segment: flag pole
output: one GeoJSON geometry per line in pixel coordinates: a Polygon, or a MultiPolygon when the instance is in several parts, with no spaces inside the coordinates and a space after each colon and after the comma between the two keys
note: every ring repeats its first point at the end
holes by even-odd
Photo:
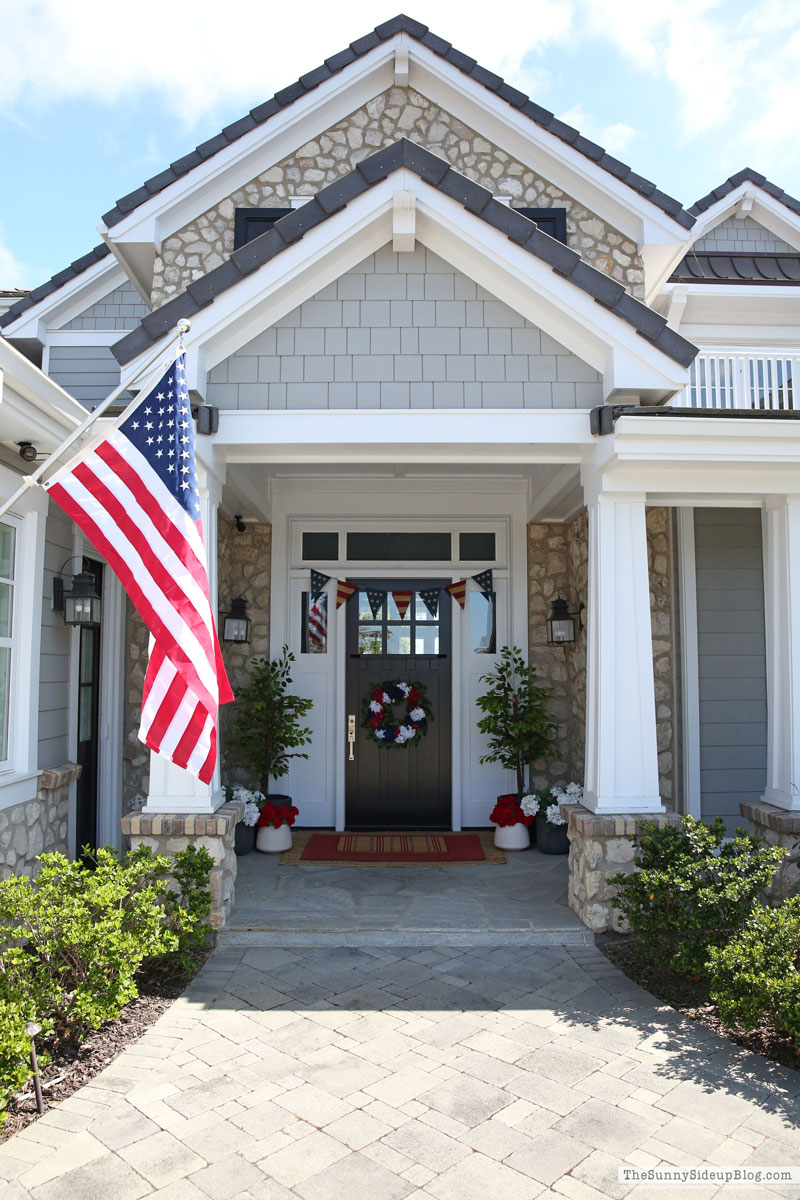
{"type": "MultiPolygon", "coordinates": [[[[165,351],[162,343],[143,362],[131,378],[120,384],[104,401],[88,414],[86,419],[48,456],[32,474],[24,477],[21,485],[11,497],[0,505],[0,519],[25,494],[28,488],[38,483],[41,477],[58,457],[84,434],[87,429],[110,407],[112,403],[138,379],[165,351]]],[[[190,322],[181,318],[170,333],[170,338],[181,337],[191,329],[190,322]]]]}

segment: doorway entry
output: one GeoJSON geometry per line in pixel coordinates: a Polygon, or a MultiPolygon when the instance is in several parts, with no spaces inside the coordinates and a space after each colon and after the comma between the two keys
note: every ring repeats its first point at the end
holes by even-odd
{"type": "MultiPolygon", "coordinates": [[[[359,591],[347,604],[346,672],[346,718],[355,722],[355,740],[345,762],[345,820],[347,829],[396,830],[451,829],[452,815],[451,762],[451,716],[452,676],[450,597],[444,593],[435,619],[422,600],[419,590],[448,585],[449,580],[368,580],[357,580],[359,591]],[[365,704],[376,687],[396,680],[424,686],[433,716],[426,735],[405,746],[381,747],[363,726],[365,704]],[[412,599],[403,617],[399,612],[391,591],[411,591],[412,599]],[[371,589],[387,591],[379,610],[374,615],[367,595],[371,589]]],[[[394,712],[401,720],[405,710],[398,704],[394,712]]]]}
{"type": "MultiPolygon", "coordinates": [[[[80,857],[83,846],[88,844],[93,850],[97,845],[99,721],[100,666],[100,626],[81,625],[79,635],[77,762],[81,765],[82,771],[76,785],[76,853],[80,857]]],[[[98,595],[102,596],[103,564],[90,558],[83,558],[82,571],[92,574],[98,595]]]]}

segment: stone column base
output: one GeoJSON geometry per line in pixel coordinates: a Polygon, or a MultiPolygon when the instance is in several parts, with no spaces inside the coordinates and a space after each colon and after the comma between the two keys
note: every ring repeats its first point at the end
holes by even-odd
{"type": "Polygon", "coordinates": [[[616,889],[608,883],[609,877],[619,873],[630,873],[634,868],[635,845],[631,839],[641,832],[643,821],[662,827],[680,822],[680,815],[672,813],[598,815],[580,805],[565,804],[560,806],[561,815],[567,819],[570,844],[569,859],[569,905],[589,929],[596,933],[609,931],[625,932],[627,928],[623,915],[610,904],[616,889]]]}
{"type": "Polygon", "coordinates": [[[68,855],[69,792],[71,784],[80,777],[82,766],[69,762],[62,765],[44,770],[39,774],[36,797],[0,811],[0,880],[15,874],[35,877],[39,868],[37,858],[41,853],[58,852],[68,855]]]}
{"type": "Polygon", "coordinates": [[[752,831],[761,836],[768,845],[785,847],[786,855],[779,864],[769,886],[762,894],[765,901],[772,905],[778,904],[789,897],[800,894],[800,853],[797,846],[800,841],[800,811],[792,812],[763,802],[754,804],[740,803],[740,811],[750,824],[752,831]]]}
{"type": "Polygon", "coordinates": [[[244,803],[238,801],[224,804],[212,815],[168,814],[151,814],[133,813],[121,819],[122,834],[130,837],[132,850],[141,845],[148,845],[155,854],[171,855],[191,844],[207,850],[215,861],[210,878],[211,902],[210,924],[215,931],[223,927],[233,907],[237,862],[234,850],[234,830],[244,811],[244,803]]]}

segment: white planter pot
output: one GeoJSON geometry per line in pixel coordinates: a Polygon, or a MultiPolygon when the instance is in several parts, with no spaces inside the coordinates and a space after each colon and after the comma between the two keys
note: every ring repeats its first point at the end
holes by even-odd
{"type": "Polygon", "coordinates": [[[291,827],[285,823],[276,829],[273,825],[259,826],[256,841],[256,850],[267,853],[278,853],[290,849],[292,844],[291,827]]]}
{"type": "Polygon", "coordinates": [[[495,827],[494,842],[495,846],[504,850],[524,850],[530,846],[530,834],[528,826],[518,821],[516,825],[495,827]]]}

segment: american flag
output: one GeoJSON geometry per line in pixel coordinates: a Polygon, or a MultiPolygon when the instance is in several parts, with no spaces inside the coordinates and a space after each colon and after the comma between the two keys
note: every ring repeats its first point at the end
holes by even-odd
{"type": "Polygon", "coordinates": [[[146,745],[205,782],[212,780],[216,761],[218,706],[234,699],[222,661],[209,596],[208,572],[201,525],[190,404],[185,373],[185,356],[181,352],[153,388],[135,398],[109,432],[103,433],[56,473],[44,487],[73,520],[114,571],[151,634],[151,652],[144,684],[142,713],[139,736],[146,745]]]}
{"type": "Polygon", "coordinates": [[[317,599],[309,602],[307,626],[309,649],[325,650],[327,643],[327,593],[322,593],[317,599]]]}

